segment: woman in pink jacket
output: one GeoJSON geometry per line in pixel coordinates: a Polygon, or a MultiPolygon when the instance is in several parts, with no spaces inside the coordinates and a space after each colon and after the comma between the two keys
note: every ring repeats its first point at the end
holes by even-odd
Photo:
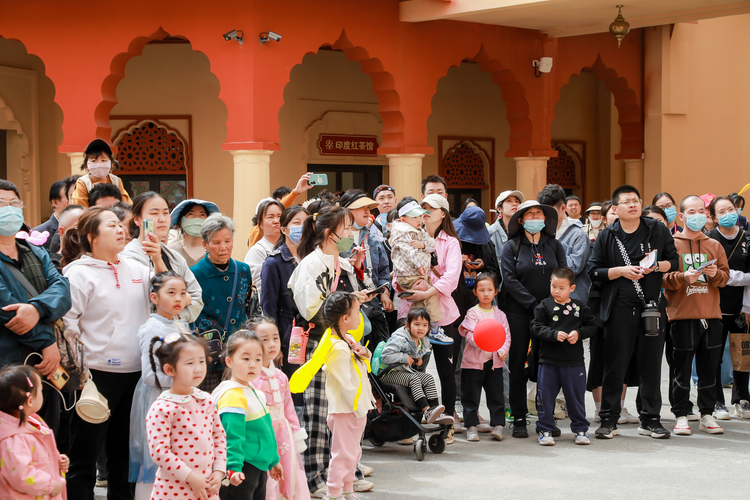
{"type": "Polygon", "coordinates": [[[42,498],[48,498],[52,500],[62,500],[66,499],[64,472],[67,472],[69,461],[67,457],[58,453],[53,432],[36,413],[42,406],[43,400],[40,375],[34,368],[24,365],[15,365],[0,370],[0,498],[10,500],[30,500],[42,498]]]}
{"type": "MultiPolygon", "coordinates": [[[[445,334],[454,339],[453,345],[433,345],[434,357],[441,387],[441,398],[447,415],[455,415],[456,385],[453,360],[457,360],[462,345],[460,336],[452,324],[459,318],[459,310],[451,295],[457,287],[462,270],[461,247],[449,213],[449,205],[447,199],[440,195],[431,194],[424,197],[421,206],[431,213],[425,216],[425,229],[429,235],[435,239],[437,259],[437,265],[431,270],[432,286],[423,281],[421,285],[416,283],[411,291],[415,293],[405,299],[410,302],[423,300],[433,295],[438,294],[442,317],[439,323],[445,334]]],[[[454,441],[454,430],[452,426],[445,443],[450,444],[454,441]]],[[[399,317],[405,317],[411,304],[400,308],[399,317]]]]}

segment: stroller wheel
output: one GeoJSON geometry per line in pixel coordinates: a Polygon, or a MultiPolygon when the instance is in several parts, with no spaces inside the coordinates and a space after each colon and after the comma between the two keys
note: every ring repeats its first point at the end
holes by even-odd
{"type": "Polygon", "coordinates": [[[434,434],[428,439],[428,444],[431,451],[436,454],[441,454],[445,451],[446,447],[445,441],[440,434],[434,434]]]}
{"type": "Polygon", "coordinates": [[[373,446],[378,447],[380,447],[384,445],[385,443],[386,442],[373,436],[372,436],[368,438],[370,439],[369,440],[373,446]]]}
{"type": "Polygon", "coordinates": [[[415,442],[415,446],[414,448],[416,455],[417,460],[420,461],[424,461],[425,451],[426,448],[424,439],[420,438],[415,442]]]}

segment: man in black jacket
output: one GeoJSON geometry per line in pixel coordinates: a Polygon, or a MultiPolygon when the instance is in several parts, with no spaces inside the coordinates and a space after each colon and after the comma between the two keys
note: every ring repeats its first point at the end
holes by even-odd
{"type": "Polygon", "coordinates": [[[602,388],[601,425],[596,432],[596,438],[611,438],[617,434],[617,424],[621,410],[620,399],[627,370],[633,355],[637,357],[640,381],[637,403],[641,424],[638,433],[656,438],[669,438],[669,433],[660,423],[661,395],[660,386],[662,357],[664,346],[664,332],[663,328],[654,336],[646,334],[641,317],[645,304],[654,301],[661,310],[667,306],[661,295],[662,274],[678,267],[678,257],[672,236],[663,224],[641,215],[642,202],[640,194],[634,186],[624,185],[615,190],[612,197],[613,208],[620,219],[601,232],[594,245],[588,265],[588,271],[593,282],[603,282],[600,317],[604,324],[604,376],[602,388]],[[644,268],[639,265],[648,252],[656,250],[658,261],[654,267],[644,268]]]}

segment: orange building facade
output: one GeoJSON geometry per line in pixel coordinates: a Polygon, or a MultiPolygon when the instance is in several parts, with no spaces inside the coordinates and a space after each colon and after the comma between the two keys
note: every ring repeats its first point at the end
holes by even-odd
{"type": "MultiPolygon", "coordinates": [[[[656,84],[646,72],[664,68],[647,49],[647,39],[660,39],[667,27],[634,29],[619,47],[609,33],[553,38],[538,31],[455,21],[400,22],[397,1],[364,2],[287,0],[282,2],[135,1],[109,9],[103,3],[84,0],[71,4],[53,1],[5,3],[0,21],[0,129],[7,130],[5,176],[23,186],[28,221],[35,224],[48,216],[46,192],[53,181],[81,170],[83,147],[95,137],[116,145],[118,158],[144,186],[157,186],[159,179],[177,179],[186,196],[210,199],[235,218],[240,234],[246,234],[257,202],[281,184],[292,186],[304,171],[328,171],[332,189],[369,186],[380,181],[393,185],[399,196],[418,194],[421,177],[432,172],[447,175],[455,191],[454,205],[469,195],[478,197],[488,211],[499,191],[518,188],[532,197],[550,178],[563,180],[570,191],[590,203],[607,197],[613,185],[628,181],[652,196],[671,173],[650,174],[646,141],[665,132],[663,128],[646,136],[647,92],[656,84]],[[140,167],[125,157],[148,159],[136,146],[154,135],[177,155],[160,153],[164,165],[140,167]],[[551,56],[553,71],[536,76],[531,61],[551,56]],[[258,34],[274,30],[283,39],[259,44],[258,34]],[[234,28],[244,33],[244,44],[221,36],[234,28]]],[[[671,39],[659,42],[662,56],[671,39]]],[[[236,256],[245,252],[238,237],[236,256]]]]}

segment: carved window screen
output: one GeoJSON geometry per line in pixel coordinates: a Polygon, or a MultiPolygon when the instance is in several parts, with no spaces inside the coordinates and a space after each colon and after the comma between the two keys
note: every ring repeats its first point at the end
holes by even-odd
{"type": "Polygon", "coordinates": [[[547,163],[547,183],[557,184],[565,189],[585,191],[584,187],[586,171],[586,145],[585,141],[578,141],[571,140],[567,141],[552,141],[552,148],[558,151],[558,157],[549,159],[547,163]]]}

